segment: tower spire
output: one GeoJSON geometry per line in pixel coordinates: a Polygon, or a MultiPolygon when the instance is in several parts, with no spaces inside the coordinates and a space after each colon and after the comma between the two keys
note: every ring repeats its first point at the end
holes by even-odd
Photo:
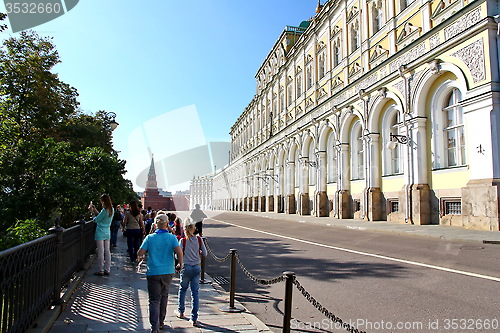
{"type": "Polygon", "coordinates": [[[157,184],[156,175],[154,164],[154,156],[152,155],[150,168],[148,174],[148,179],[146,183],[146,189],[150,188],[155,189],[157,188],[157,184]]]}

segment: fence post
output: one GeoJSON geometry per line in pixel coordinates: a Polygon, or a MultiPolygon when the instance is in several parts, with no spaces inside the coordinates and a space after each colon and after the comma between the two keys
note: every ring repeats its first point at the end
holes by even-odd
{"type": "Polygon", "coordinates": [[[59,305],[64,302],[60,296],[61,288],[61,277],[62,255],[63,233],[64,229],[57,224],[52,227],[49,230],[50,233],[55,233],[57,238],[56,239],[56,244],[55,265],[53,293],[54,295],[53,305],[59,305]]]}
{"type": "Polygon", "coordinates": [[[283,333],[289,333],[290,331],[291,312],[292,308],[292,301],[293,283],[295,279],[295,273],[287,271],[282,274],[285,276],[285,298],[284,305],[283,328],[283,333]]]}
{"type": "Polygon", "coordinates": [[[220,311],[233,313],[236,312],[241,312],[245,311],[245,309],[239,306],[235,306],[235,300],[236,274],[236,256],[237,250],[235,249],[230,249],[231,255],[231,261],[230,276],[231,274],[230,283],[230,301],[229,306],[225,306],[219,309],[222,310],[220,311]]]}
{"type": "MultiPolygon", "coordinates": [[[[206,258],[207,257],[203,256],[201,258],[201,274],[200,283],[203,284],[209,284],[212,282],[208,280],[205,280],[205,272],[206,262],[206,258]]],[[[206,237],[201,237],[206,248],[206,237]]]]}

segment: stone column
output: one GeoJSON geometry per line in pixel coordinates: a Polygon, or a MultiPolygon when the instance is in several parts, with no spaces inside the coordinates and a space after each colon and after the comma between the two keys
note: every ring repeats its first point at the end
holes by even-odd
{"type": "Polygon", "coordinates": [[[367,190],[366,195],[367,203],[367,219],[371,221],[382,220],[384,215],[382,201],[383,196],[380,187],[380,171],[379,167],[380,163],[380,154],[379,139],[380,135],[377,133],[368,133],[367,152],[366,157],[368,169],[367,172],[367,190]]]}
{"type": "Polygon", "coordinates": [[[286,193],[285,212],[288,214],[295,214],[296,212],[295,197],[294,191],[295,193],[295,162],[289,161],[287,167],[288,167],[287,174],[288,174],[286,186],[286,193]]]}
{"type": "Polygon", "coordinates": [[[350,182],[350,178],[349,151],[349,144],[339,144],[340,151],[338,161],[339,159],[339,184],[340,188],[337,192],[338,212],[338,218],[343,219],[347,219],[352,218],[351,207],[351,197],[349,189],[350,182]]]}
{"type": "Polygon", "coordinates": [[[427,142],[426,125],[427,119],[423,117],[419,117],[411,119],[409,147],[409,160],[411,164],[410,177],[411,181],[410,188],[410,192],[411,220],[414,225],[424,225],[431,224],[431,209],[430,200],[431,192],[428,183],[428,161],[427,142]]]}
{"type": "Polygon", "coordinates": [[[327,193],[327,155],[326,151],[319,151],[317,160],[318,166],[317,178],[317,182],[316,205],[317,203],[316,212],[316,216],[320,217],[324,217],[329,216],[329,205],[327,193]]]}
{"type": "Polygon", "coordinates": [[[302,165],[301,169],[302,173],[300,177],[302,181],[300,183],[300,192],[299,211],[300,215],[310,215],[309,202],[309,163],[309,157],[303,157],[300,161],[302,165]]]}

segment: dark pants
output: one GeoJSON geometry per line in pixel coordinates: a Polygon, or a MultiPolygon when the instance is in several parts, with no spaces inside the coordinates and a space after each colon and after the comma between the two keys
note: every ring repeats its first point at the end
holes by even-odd
{"type": "Polygon", "coordinates": [[[137,253],[140,247],[142,240],[142,230],[140,229],[128,229],[126,230],[127,238],[128,251],[131,261],[135,262],[137,258],[137,253]]]}
{"type": "Polygon", "coordinates": [[[117,237],[119,229],[119,227],[111,227],[110,232],[111,232],[111,236],[110,241],[112,247],[116,247],[117,245],[117,237]]]}
{"type": "Polygon", "coordinates": [[[159,331],[160,325],[164,322],[166,315],[166,309],[168,301],[168,296],[169,286],[173,278],[173,274],[167,274],[163,275],[159,275],[147,276],[147,280],[149,299],[149,308],[150,322],[152,331],[159,331]]]}
{"type": "Polygon", "coordinates": [[[203,236],[202,233],[202,229],[203,225],[202,221],[195,223],[196,232],[195,230],[194,235],[200,234],[198,235],[203,236]]]}

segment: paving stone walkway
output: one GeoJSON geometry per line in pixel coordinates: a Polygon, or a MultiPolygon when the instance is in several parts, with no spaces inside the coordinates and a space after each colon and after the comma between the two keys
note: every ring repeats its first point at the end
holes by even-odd
{"type": "MultiPolygon", "coordinates": [[[[145,265],[141,266],[138,273],[136,266],[131,264],[126,253],[126,241],[124,237],[119,236],[118,248],[112,248],[112,260],[111,275],[102,277],[92,275],[97,269],[96,259],[91,266],[65,309],[51,328],[50,333],[75,333],[92,332],[97,333],[127,331],[143,333],[150,332],[147,285],[145,273],[145,265]]],[[[262,322],[249,312],[237,313],[226,313],[218,309],[228,304],[228,294],[215,284],[202,284],[200,290],[200,308],[198,322],[201,327],[193,327],[188,319],[179,319],[173,315],[177,302],[177,295],[179,280],[177,274],[171,285],[167,310],[166,327],[160,332],[272,332],[262,322]]],[[[186,298],[186,316],[189,317],[190,297],[186,298]]]]}

